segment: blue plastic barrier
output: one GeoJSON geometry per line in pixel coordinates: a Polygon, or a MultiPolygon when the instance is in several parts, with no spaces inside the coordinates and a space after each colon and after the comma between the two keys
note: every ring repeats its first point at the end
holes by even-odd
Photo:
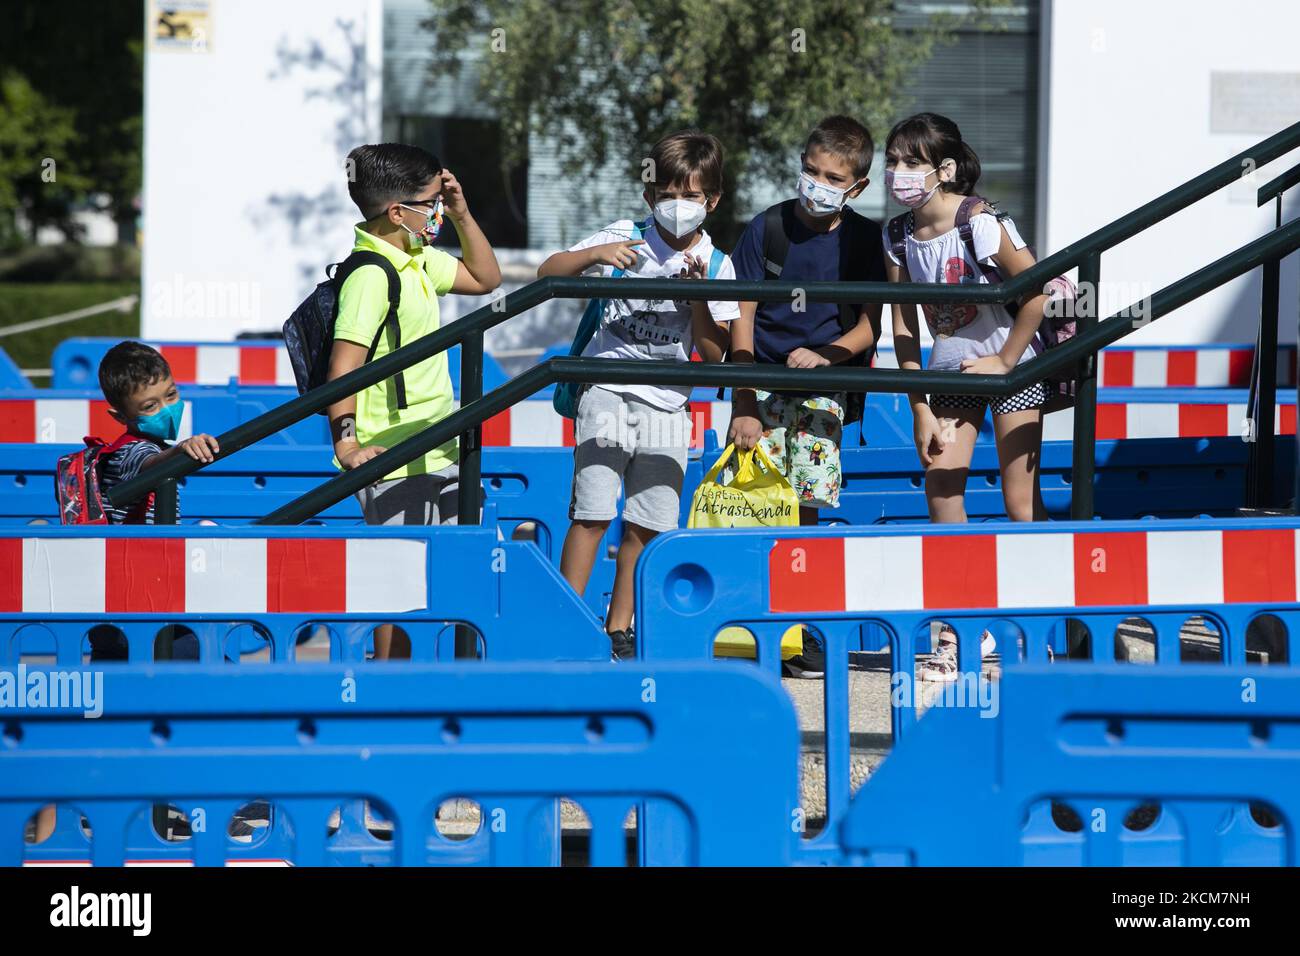
{"type": "MultiPolygon", "coordinates": [[[[1103,439],[1096,442],[1095,505],[1097,514],[1111,520],[1151,516],[1165,518],[1231,514],[1244,505],[1249,446],[1238,438],[1103,439]]],[[[847,449],[842,458],[843,485],[838,509],[821,512],[822,523],[858,525],[929,522],[929,513],[924,491],[924,474],[914,448],[847,449]]],[[[965,508],[971,522],[1004,521],[1006,513],[996,447],[983,441],[974,450],[966,487],[965,508]]],[[[1061,519],[1069,515],[1073,461],[1070,441],[1044,441],[1040,458],[1040,486],[1048,513],[1061,519]]],[[[1282,454],[1275,456],[1275,488],[1292,488],[1296,464],[1294,456],[1282,454]]]]}
{"type": "MultiPolygon", "coordinates": [[[[1231,513],[1243,505],[1248,446],[1236,438],[1101,441],[1097,445],[1096,497],[1098,513],[1109,518],[1170,517],[1231,513]]],[[[329,448],[317,445],[294,449],[257,446],[215,463],[184,482],[181,502],[183,522],[203,518],[228,523],[245,522],[266,514],[335,475],[329,448]]],[[[569,449],[486,448],[483,457],[483,485],[487,498],[501,501],[501,517],[515,523],[542,519],[547,533],[537,539],[544,552],[556,556],[566,529],[573,457],[569,449]]],[[[822,513],[824,523],[855,525],[928,521],[922,471],[913,448],[848,448],[843,455],[844,484],[840,508],[822,513]]],[[[5,445],[0,456],[0,524],[54,519],[53,476],[56,460],[75,445],[5,445]]],[[[1005,510],[995,449],[981,444],[974,451],[965,505],[972,521],[1004,520],[1005,510]]],[[[1072,457],[1069,443],[1044,443],[1041,462],[1043,496],[1053,516],[1068,514],[1072,457]]],[[[719,454],[711,433],[700,456],[691,456],[682,499],[688,503],[702,472],[719,454]]],[[[351,498],[326,510],[316,519],[325,523],[358,521],[361,515],[351,498]]],[[[1294,458],[1279,454],[1275,462],[1277,487],[1289,487],[1294,477],[1294,458]]]]}
{"type": "Polygon", "coordinates": [[[1300,713],[1300,674],[1288,668],[1188,668],[1086,667],[1065,665],[1010,667],[1003,676],[1001,713],[989,720],[971,708],[948,708],[928,716],[855,798],[840,833],[846,861],[854,864],[974,866],[1058,865],[1121,866],[1297,865],[1296,825],[1300,822],[1300,765],[1293,735],[1300,713]],[[1072,811],[1072,826],[1052,823],[1052,802],[1072,811]]]}
{"type": "MultiPolygon", "coordinates": [[[[174,380],[179,384],[226,387],[232,383],[244,386],[278,386],[286,390],[286,394],[296,394],[295,380],[282,342],[278,340],[242,340],[237,342],[151,341],[147,343],[162,352],[172,368],[174,380]]],[[[52,388],[94,388],[97,384],[97,369],[104,355],[122,339],[79,337],[66,339],[55,348],[51,360],[52,388]]],[[[484,355],[484,391],[495,388],[507,381],[504,372],[491,355],[484,355]]],[[[448,368],[456,395],[459,396],[460,368],[460,346],[453,346],[448,352],[448,368]]]]}
{"type": "Polygon", "coordinates": [[[828,665],[825,682],[827,828],[801,848],[809,860],[824,861],[838,852],[835,828],[849,805],[849,652],[889,650],[892,662],[891,729],[897,743],[915,728],[921,689],[913,678],[913,655],[931,651],[931,623],[945,621],[957,632],[961,666],[971,672],[962,692],[984,695],[977,677],[980,635],[986,627],[995,636],[1002,661],[1047,661],[1049,648],[1106,664],[1115,661],[1114,636],[1124,620],[1140,616],[1154,631],[1157,668],[1181,664],[1180,629],[1190,618],[1201,617],[1218,632],[1223,664],[1245,664],[1248,628],[1261,614],[1275,615],[1286,635],[1274,653],[1291,662],[1299,649],[1290,635],[1299,633],[1296,520],[1001,524],[995,529],[966,526],[909,528],[764,529],[728,532],[680,531],[662,535],[648,546],[638,566],[636,615],[639,645],[648,661],[711,659],[714,637],[726,627],[745,627],[757,640],[759,666],[775,674],[780,666],[780,636],[793,625],[804,625],[824,641],[828,665]],[[1068,641],[1067,620],[1077,622],[1073,641],[1068,641]]]}
{"type": "MultiPolygon", "coordinates": [[[[640,799],[673,809],[686,837],[675,849],[688,863],[702,865],[780,865],[790,862],[789,816],[797,800],[793,768],[799,741],[792,706],[775,682],[754,673],[678,665],[631,668],[606,665],[410,665],[359,668],[273,666],[256,669],[127,666],[102,669],[105,716],[88,721],[77,708],[44,708],[7,716],[7,738],[18,742],[0,751],[0,866],[24,860],[23,824],[45,802],[74,806],[87,817],[94,836],[85,850],[96,865],[119,865],[139,852],[130,838],[145,829],[153,803],[171,803],[191,817],[200,810],[209,824],[186,841],[183,862],[218,866],[246,852],[228,837],[226,822],[242,803],[266,799],[287,822],[275,858],[303,865],[350,863],[417,865],[488,863],[496,865],[556,864],[559,841],[553,807],[560,796],[578,801],[591,821],[590,863],[621,866],[626,857],[624,818],[640,799]],[[332,809],[362,797],[382,807],[394,826],[390,841],[327,838],[332,809]],[[434,810],[450,798],[470,798],[481,806],[482,822],[473,838],[455,843],[435,831],[434,810]]],[[[157,851],[170,849],[154,836],[157,851]]]]}
{"type": "Polygon", "coordinates": [[[19,367],[12,359],[3,348],[0,348],[0,388],[17,388],[22,389],[31,387],[31,383],[22,373],[19,367]]]}
{"type": "MultiPolygon", "coordinates": [[[[131,663],[151,662],[160,639],[174,637],[179,658],[185,641],[201,661],[242,663],[247,674],[259,657],[279,662],[297,660],[303,640],[321,633],[329,637],[329,661],[363,663],[375,624],[393,622],[408,635],[414,661],[452,660],[458,631],[478,633],[480,654],[494,661],[608,660],[608,643],[598,623],[533,546],[499,541],[493,529],[358,529],[345,533],[320,529],[207,529],[193,528],[24,529],[19,537],[0,536],[0,666],[48,662],[73,668],[87,659],[94,642],[124,643],[131,663]],[[555,635],[538,633],[537,607],[546,607],[547,620],[560,622],[555,635]]],[[[33,864],[79,858],[85,843],[78,810],[64,807],[57,815],[55,833],[28,853],[33,864]]],[[[371,860],[377,840],[366,827],[362,800],[342,804],[338,850],[371,860]]],[[[187,847],[158,839],[147,815],[135,817],[128,838],[134,861],[185,859],[187,847]]],[[[273,816],[262,835],[231,852],[239,862],[281,858],[293,832],[283,818],[273,816]]],[[[104,663],[110,671],[125,665],[104,663]]]]}
{"type": "Polygon", "coordinates": [[[455,624],[476,629],[489,660],[605,660],[610,648],[594,616],[580,603],[544,556],[526,542],[501,541],[493,528],[214,528],[191,526],[143,528],[97,526],[80,528],[36,527],[0,530],[0,662],[18,663],[24,653],[53,654],[61,666],[81,664],[91,628],[111,623],[127,638],[131,662],[153,660],[155,638],[165,625],[181,625],[196,635],[202,661],[219,661],[237,654],[234,647],[251,632],[268,646],[271,660],[292,661],[299,637],[320,627],[330,631],[330,660],[361,662],[369,633],[378,623],[394,623],[408,632],[415,660],[451,659],[455,624]],[[536,615],[542,606],[556,631],[542,640],[536,615]]]}
{"type": "MultiPolygon", "coordinates": [[[[331,466],[331,449],[321,446],[291,449],[257,446],[216,462],[180,484],[182,525],[189,528],[201,521],[232,525],[247,524],[298,497],[338,473],[331,466]]],[[[486,524],[498,529],[504,538],[535,542],[542,554],[558,567],[561,547],[569,524],[568,514],[573,462],[570,449],[487,448],[482,458],[482,482],[486,502],[492,509],[483,516],[486,524]]],[[[54,466],[59,456],[75,446],[5,445],[0,465],[0,527],[57,521],[53,487],[54,466]]],[[[586,592],[592,610],[603,617],[612,589],[615,562],[611,549],[621,540],[622,520],[614,520],[601,548],[586,592]]],[[[321,513],[312,523],[332,526],[360,524],[362,515],[355,499],[350,497],[321,513]]],[[[702,478],[701,457],[693,454],[688,461],[681,520],[684,525],[691,494],[702,478]]],[[[708,455],[717,456],[710,436],[708,455]]]]}

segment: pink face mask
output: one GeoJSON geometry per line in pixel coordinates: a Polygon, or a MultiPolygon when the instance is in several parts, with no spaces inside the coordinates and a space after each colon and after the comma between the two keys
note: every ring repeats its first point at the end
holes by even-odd
{"type": "Polygon", "coordinates": [[[885,170],[885,187],[896,201],[902,205],[915,209],[925,205],[939,188],[939,181],[927,191],[924,183],[931,173],[937,174],[937,168],[927,171],[901,171],[885,170]]]}

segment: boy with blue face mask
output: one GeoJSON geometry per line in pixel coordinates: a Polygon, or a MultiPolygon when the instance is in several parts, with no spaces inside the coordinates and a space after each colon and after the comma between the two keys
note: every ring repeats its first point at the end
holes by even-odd
{"type": "Polygon", "coordinates": [[[99,473],[100,491],[105,500],[105,513],[110,523],[153,523],[152,496],[140,503],[126,506],[110,506],[106,498],[110,489],[149,468],[182,454],[204,463],[213,461],[219,448],[216,438],[207,434],[198,434],[177,442],[184,409],[168,363],[156,349],[135,341],[125,341],[110,349],[101,362],[98,372],[99,382],[112,418],[125,426],[126,432],[101,459],[99,473]]]}

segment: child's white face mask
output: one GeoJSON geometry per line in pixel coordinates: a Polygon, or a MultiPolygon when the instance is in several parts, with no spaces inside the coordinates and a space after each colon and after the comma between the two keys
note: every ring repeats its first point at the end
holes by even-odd
{"type": "Polygon", "coordinates": [[[707,214],[706,205],[688,200],[662,200],[653,207],[654,216],[659,225],[678,238],[688,235],[702,224],[707,214]]]}

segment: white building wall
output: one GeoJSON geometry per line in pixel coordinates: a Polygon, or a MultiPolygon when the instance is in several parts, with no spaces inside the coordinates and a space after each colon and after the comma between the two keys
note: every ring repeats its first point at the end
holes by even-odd
{"type": "MultiPolygon", "coordinates": [[[[1245,6],[1210,0],[1046,0],[1044,7],[1044,104],[1040,148],[1040,252],[1054,252],[1300,119],[1300,62],[1295,41],[1300,32],[1300,5],[1294,0],[1257,0],[1245,6]],[[1258,125],[1236,132],[1218,132],[1211,123],[1212,73],[1247,72],[1283,91],[1264,98],[1258,125]]],[[[1148,290],[1155,291],[1268,231],[1273,225],[1273,207],[1256,208],[1256,188],[1300,161],[1300,150],[1256,170],[1254,177],[1216,194],[1101,256],[1102,302],[1109,315],[1148,290]]],[[[1140,344],[1254,340],[1258,320],[1260,279],[1258,269],[1136,333],[1125,341],[1140,344]]],[[[1295,254],[1283,262],[1281,341],[1295,341],[1300,262],[1295,254]]],[[[1284,222],[1300,213],[1300,198],[1293,189],[1284,210],[1284,222]]]]}
{"type": "Polygon", "coordinates": [[[354,145],[379,140],[382,45],[382,0],[209,0],[209,35],[201,49],[159,50],[146,34],[143,226],[142,333],[146,338],[229,340],[241,331],[277,328],[322,275],[324,264],[342,259],[351,246],[351,226],[360,216],[347,197],[344,159],[354,145]]]}

